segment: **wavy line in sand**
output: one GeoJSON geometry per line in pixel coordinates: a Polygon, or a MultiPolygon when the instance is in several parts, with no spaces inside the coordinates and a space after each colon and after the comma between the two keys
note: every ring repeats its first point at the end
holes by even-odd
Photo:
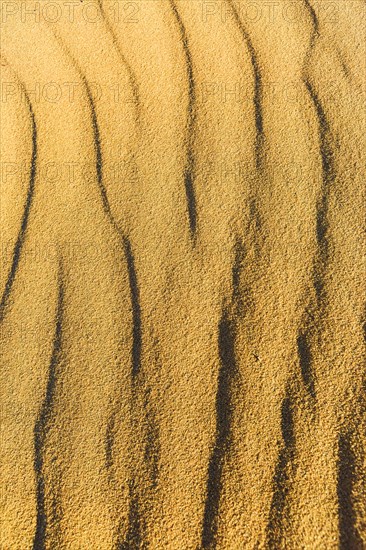
{"type": "Polygon", "coordinates": [[[4,318],[9,301],[12,288],[16,276],[23,247],[25,241],[29,218],[32,205],[35,187],[35,183],[37,163],[37,127],[34,112],[29,97],[23,84],[20,83],[22,93],[28,106],[32,130],[32,151],[30,169],[29,184],[22,219],[17,239],[14,248],[10,270],[7,279],[0,303],[0,324],[4,318]]]}
{"type": "Polygon", "coordinates": [[[181,44],[183,49],[186,62],[187,77],[188,83],[188,102],[187,125],[187,158],[184,178],[190,233],[193,243],[195,242],[197,227],[197,212],[194,185],[194,179],[195,165],[193,148],[194,146],[194,137],[196,122],[196,90],[193,69],[192,57],[190,52],[188,38],[185,27],[174,0],[168,0],[178,26],[181,38],[181,44]]]}
{"type": "MultiPolygon", "coordinates": [[[[48,378],[45,396],[36,421],[34,429],[34,446],[35,450],[34,463],[34,467],[36,480],[37,512],[36,528],[33,546],[33,550],[40,550],[46,548],[47,529],[49,521],[46,510],[46,485],[44,469],[44,449],[50,422],[52,422],[53,408],[58,382],[60,362],[62,353],[62,329],[64,314],[64,299],[65,287],[62,258],[59,255],[58,280],[58,296],[55,320],[55,334],[54,332],[52,355],[50,361],[48,378]]],[[[53,499],[56,504],[53,508],[53,521],[56,525],[60,520],[61,513],[56,501],[57,495],[53,495],[53,499]]]]}

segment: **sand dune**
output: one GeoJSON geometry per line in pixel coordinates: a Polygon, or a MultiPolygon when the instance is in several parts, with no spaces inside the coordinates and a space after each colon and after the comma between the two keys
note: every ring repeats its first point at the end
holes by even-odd
{"type": "Polygon", "coordinates": [[[365,236],[365,1],[276,0],[276,2],[179,0],[1,1],[1,265],[2,511],[1,546],[4,550],[213,549],[361,549],[366,547],[365,236]]]}

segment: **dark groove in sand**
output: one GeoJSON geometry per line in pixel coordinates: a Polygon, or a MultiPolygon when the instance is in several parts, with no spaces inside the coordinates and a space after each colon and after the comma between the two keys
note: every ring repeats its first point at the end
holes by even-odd
{"type": "Polygon", "coordinates": [[[218,526],[219,508],[222,485],[222,472],[226,455],[230,447],[230,440],[233,408],[232,399],[232,387],[233,381],[237,374],[237,367],[235,353],[236,321],[238,316],[241,312],[242,306],[239,286],[243,260],[244,260],[244,250],[241,242],[237,242],[235,249],[235,258],[232,270],[232,298],[228,308],[224,308],[218,329],[218,341],[220,360],[220,365],[218,375],[216,399],[216,432],[214,445],[209,462],[205,504],[202,531],[202,548],[208,548],[215,547],[218,526]]]}
{"type": "MultiPolygon", "coordinates": [[[[329,185],[334,181],[335,177],[334,152],[332,146],[332,138],[328,122],[320,100],[310,82],[306,80],[306,87],[313,102],[319,123],[319,129],[320,151],[322,166],[322,181],[321,196],[318,202],[317,209],[317,220],[316,231],[321,263],[324,269],[329,257],[329,244],[327,234],[328,234],[329,226],[327,218],[328,206],[329,185]]],[[[315,289],[320,300],[323,288],[323,281],[320,280],[315,282],[315,289]]]]}
{"type": "Polygon", "coordinates": [[[103,209],[109,221],[123,242],[124,234],[116,221],[111,208],[108,198],[108,194],[103,182],[103,162],[102,147],[96,109],[92,93],[88,82],[79,65],[64,42],[54,29],[53,33],[60,46],[61,50],[65,52],[69,58],[74,68],[78,74],[84,86],[85,91],[90,111],[91,123],[93,133],[94,149],[96,157],[95,167],[96,169],[97,182],[101,197],[103,209]]]}
{"type": "Polygon", "coordinates": [[[333,140],[328,121],[322,104],[307,74],[307,70],[319,34],[319,26],[317,17],[313,8],[309,1],[305,0],[313,22],[313,33],[310,42],[309,48],[305,62],[305,72],[304,83],[314,107],[318,122],[319,139],[322,168],[322,183],[316,211],[316,234],[318,246],[318,261],[315,261],[314,272],[314,286],[318,302],[318,306],[323,302],[324,294],[324,278],[329,256],[329,243],[328,236],[329,226],[327,218],[328,211],[329,191],[329,187],[335,178],[335,167],[333,146],[332,144],[333,140]]]}
{"type": "Polygon", "coordinates": [[[34,428],[34,446],[35,450],[34,461],[34,468],[36,477],[37,511],[36,530],[33,545],[33,550],[44,550],[45,546],[48,519],[46,509],[46,486],[44,470],[44,449],[51,419],[53,411],[54,401],[59,374],[59,366],[62,350],[62,327],[64,315],[64,289],[63,268],[61,259],[59,259],[58,286],[58,297],[56,313],[56,321],[52,354],[50,362],[48,378],[45,396],[34,428]]]}
{"type": "MultiPolygon", "coordinates": [[[[243,312],[243,298],[240,284],[243,268],[245,257],[245,248],[242,241],[239,237],[236,241],[234,251],[235,255],[232,270],[232,284],[233,292],[232,294],[233,312],[236,320],[243,312]]],[[[258,229],[257,223],[258,225],[260,223],[258,214],[256,211],[253,215],[253,221],[257,229],[258,229]]]]}
{"type": "Polygon", "coordinates": [[[216,541],[217,530],[218,526],[219,509],[222,481],[222,473],[225,457],[230,445],[231,422],[232,414],[231,391],[232,379],[236,371],[235,350],[235,331],[228,311],[224,311],[219,326],[219,337],[220,367],[218,375],[218,381],[216,399],[216,434],[214,447],[210,458],[208,470],[207,488],[204,513],[202,533],[202,548],[211,548],[216,541]]]}
{"type": "Polygon", "coordinates": [[[267,527],[267,545],[269,549],[276,550],[283,547],[285,536],[284,521],[285,519],[287,499],[290,487],[291,477],[291,473],[294,473],[295,442],[293,414],[293,401],[287,390],[287,394],[282,403],[281,412],[281,426],[283,442],[283,446],[279,453],[273,480],[273,494],[267,527]]]}
{"type": "Polygon", "coordinates": [[[103,160],[101,148],[101,142],[96,110],[91,90],[87,80],[79,65],[62,39],[57,32],[53,28],[53,33],[55,38],[59,44],[62,51],[67,54],[71,63],[77,72],[84,86],[87,100],[89,106],[91,123],[93,134],[94,150],[96,158],[95,164],[97,181],[101,196],[103,208],[109,220],[119,234],[120,230],[116,223],[111,211],[110,205],[108,199],[106,190],[103,183],[103,160]]]}
{"type": "Polygon", "coordinates": [[[134,482],[130,482],[130,498],[129,521],[129,528],[126,537],[124,541],[118,540],[117,545],[117,550],[140,550],[142,547],[141,526],[139,510],[139,504],[136,490],[134,482]]]}
{"type": "Polygon", "coordinates": [[[111,469],[113,465],[113,457],[114,437],[115,421],[116,411],[114,411],[108,420],[107,424],[104,444],[105,454],[105,466],[107,470],[111,469]]]}
{"type": "Polygon", "coordinates": [[[14,248],[11,266],[0,304],[0,323],[2,322],[5,316],[11,292],[16,276],[23,247],[25,241],[29,218],[34,196],[36,172],[37,158],[37,127],[34,112],[28,95],[23,84],[21,84],[22,93],[24,94],[29,111],[31,121],[32,133],[32,150],[30,168],[29,185],[20,228],[14,248]]]}
{"type": "Polygon", "coordinates": [[[302,379],[305,387],[308,393],[312,399],[316,400],[316,394],[314,377],[314,373],[312,367],[312,359],[311,346],[309,340],[309,335],[305,331],[301,331],[297,338],[297,347],[299,360],[302,379]]]}
{"type": "Polygon", "coordinates": [[[311,38],[310,46],[311,50],[313,46],[316,39],[319,35],[319,22],[315,10],[310,1],[311,0],[304,0],[304,3],[312,21],[313,29],[313,34],[311,38]]]}
{"type": "Polygon", "coordinates": [[[355,480],[355,466],[356,460],[354,452],[351,445],[351,437],[349,433],[341,433],[338,442],[338,468],[337,491],[339,510],[339,546],[340,550],[363,549],[363,543],[357,528],[357,515],[354,506],[354,501],[352,497],[353,487],[355,480]]]}
{"type": "Polygon", "coordinates": [[[181,38],[181,44],[185,55],[188,83],[188,105],[187,128],[187,162],[184,175],[184,181],[191,239],[195,242],[197,227],[197,214],[196,199],[194,187],[194,177],[195,165],[193,149],[193,141],[196,119],[196,99],[195,84],[193,72],[193,64],[191,54],[189,47],[187,33],[181,17],[174,1],[175,0],[169,0],[170,5],[178,25],[181,38]]]}
{"type": "Polygon", "coordinates": [[[255,143],[256,167],[259,172],[263,171],[264,159],[264,153],[265,137],[263,121],[262,104],[263,91],[261,71],[257,56],[250,37],[242,21],[232,0],[227,0],[233,12],[234,19],[245,42],[249,53],[253,70],[254,84],[254,95],[253,100],[255,112],[256,138],[255,143]]]}
{"type": "MultiPolygon", "coordinates": [[[[138,395],[141,391],[141,384],[139,384],[138,375],[140,374],[141,360],[142,336],[141,318],[140,295],[138,284],[134,257],[130,242],[127,237],[123,237],[123,242],[127,264],[131,299],[132,315],[132,355],[131,359],[132,363],[131,367],[132,385],[132,399],[133,415],[135,415],[138,404],[138,395]]],[[[133,470],[132,475],[132,481],[130,481],[130,498],[129,527],[126,540],[121,544],[119,543],[120,550],[137,550],[141,547],[142,541],[142,533],[139,494],[138,489],[136,486],[139,472],[133,470]]],[[[121,535],[118,538],[120,541],[121,535]]]]}
{"type": "Polygon", "coordinates": [[[313,104],[318,123],[318,129],[320,153],[322,168],[322,177],[319,196],[316,205],[316,235],[317,249],[313,258],[312,275],[312,283],[315,293],[315,304],[308,305],[312,313],[306,312],[306,322],[304,328],[298,332],[297,347],[302,379],[305,387],[313,401],[312,405],[316,406],[316,391],[315,386],[316,380],[312,365],[312,351],[313,343],[312,328],[318,324],[316,331],[319,339],[321,329],[320,325],[326,302],[325,289],[325,279],[329,257],[329,242],[328,238],[329,226],[327,217],[328,213],[329,187],[335,178],[334,155],[331,144],[332,140],[329,126],[320,100],[311,82],[309,75],[309,68],[319,35],[319,22],[314,8],[309,0],[303,0],[308,11],[312,24],[312,31],[307,52],[304,60],[303,77],[303,82],[313,104]]]}
{"type": "Polygon", "coordinates": [[[114,31],[108,17],[105,12],[102,2],[102,0],[97,0],[98,5],[106,27],[112,38],[113,43],[116,50],[121,60],[127,71],[129,78],[135,105],[136,113],[136,120],[138,126],[141,118],[141,104],[139,86],[136,76],[131,66],[128,62],[123,53],[114,31]]]}
{"type": "Polygon", "coordinates": [[[138,284],[134,257],[129,239],[124,237],[123,241],[128,271],[131,299],[133,332],[132,357],[132,378],[135,379],[140,370],[141,358],[142,336],[141,316],[140,297],[139,287],[138,284]]]}
{"type": "Polygon", "coordinates": [[[149,480],[153,488],[157,487],[159,476],[160,448],[160,425],[157,419],[156,413],[151,404],[152,403],[151,394],[150,396],[151,390],[148,388],[145,393],[144,398],[144,409],[146,420],[146,425],[147,438],[144,457],[144,461],[147,466],[150,478],[149,480]]]}
{"type": "Polygon", "coordinates": [[[349,84],[349,85],[354,86],[355,84],[353,81],[352,76],[351,74],[344,55],[340,48],[338,48],[337,51],[337,57],[339,61],[342,71],[349,84]]]}

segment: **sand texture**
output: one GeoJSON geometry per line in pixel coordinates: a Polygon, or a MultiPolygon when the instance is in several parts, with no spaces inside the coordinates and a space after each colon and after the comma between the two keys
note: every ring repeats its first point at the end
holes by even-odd
{"type": "Polygon", "coordinates": [[[361,550],[366,548],[365,215],[366,211],[365,36],[365,0],[232,0],[1,0],[1,421],[1,550],[261,550],[361,550]]]}

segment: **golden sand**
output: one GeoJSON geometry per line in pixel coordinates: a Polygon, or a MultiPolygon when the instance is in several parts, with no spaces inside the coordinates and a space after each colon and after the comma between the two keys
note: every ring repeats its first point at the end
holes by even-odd
{"type": "Polygon", "coordinates": [[[365,249],[365,2],[361,0],[237,0],[37,0],[1,0],[1,378],[2,405],[1,462],[1,550],[127,550],[366,549],[365,249]]]}

